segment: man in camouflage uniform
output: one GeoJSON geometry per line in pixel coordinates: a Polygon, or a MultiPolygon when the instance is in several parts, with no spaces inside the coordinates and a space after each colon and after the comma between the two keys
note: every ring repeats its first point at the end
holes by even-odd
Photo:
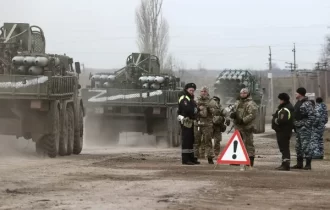
{"type": "Polygon", "coordinates": [[[311,101],[305,96],[306,92],[306,88],[301,87],[296,90],[296,99],[298,100],[294,107],[294,125],[297,133],[296,138],[296,144],[297,164],[292,167],[292,169],[300,169],[311,170],[312,150],[311,138],[312,136],[312,126],[315,119],[315,115],[313,105],[311,101]],[[306,164],[303,169],[303,161],[305,155],[306,160],[306,164]]]}
{"type": "Polygon", "coordinates": [[[225,127],[230,125],[230,120],[226,118],[225,110],[221,107],[220,102],[220,98],[216,96],[214,96],[211,101],[212,107],[216,107],[211,110],[213,114],[213,129],[214,149],[214,153],[216,157],[218,157],[220,153],[220,144],[222,140],[222,132],[225,132],[226,129],[227,128],[225,127]]]}
{"type": "Polygon", "coordinates": [[[324,154],[324,150],[323,135],[325,129],[325,125],[328,121],[328,114],[326,105],[323,103],[323,99],[319,96],[316,100],[315,111],[315,120],[313,124],[312,140],[313,154],[313,159],[323,159],[324,154]]]}
{"type": "Polygon", "coordinates": [[[197,119],[194,124],[195,144],[194,142],[195,157],[197,157],[202,158],[204,154],[199,155],[199,150],[201,146],[202,141],[202,137],[205,145],[205,152],[207,153],[208,163],[210,164],[214,164],[213,159],[214,155],[212,149],[212,141],[213,125],[212,120],[213,116],[212,115],[211,108],[214,108],[210,103],[209,89],[205,86],[201,88],[200,96],[197,98],[197,102],[198,112],[197,119]]]}
{"type": "Polygon", "coordinates": [[[243,88],[240,92],[240,100],[235,103],[234,111],[230,114],[230,118],[232,118],[234,123],[235,129],[239,131],[250,159],[251,168],[254,164],[255,150],[253,138],[253,133],[255,129],[255,120],[257,116],[257,112],[258,108],[257,104],[253,101],[249,91],[247,88],[243,88]]]}

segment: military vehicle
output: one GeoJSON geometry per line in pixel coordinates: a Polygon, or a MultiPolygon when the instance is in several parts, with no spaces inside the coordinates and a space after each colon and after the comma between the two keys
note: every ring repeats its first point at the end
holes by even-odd
{"type": "Polygon", "coordinates": [[[239,95],[240,90],[243,88],[247,88],[250,90],[253,100],[257,103],[258,107],[258,114],[256,122],[257,122],[256,129],[256,133],[261,133],[265,132],[265,123],[266,107],[264,104],[264,89],[260,88],[256,77],[247,70],[223,70],[219,75],[216,80],[214,87],[215,88],[214,93],[217,96],[221,98],[221,104],[225,106],[229,106],[235,103],[236,99],[239,95]]]}
{"type": "Polygon", "coordinates": [[[83,103],[79,94],[79,86],[78,82],[80,70],[80,66],[79,62],[75,62],[75,72],[73,66],[73,59],[65,55],[45,54],[46,42],[45,37],[41,28],[37,26],[31,26],[27,23],[5,23],[0,29],[0,102],[1,106],[0,113],[0,134],[5,135],[13,135],[19,138],[32,139],[36,144],[36,151],[40,154],[47,155],[52,158],[61,155],[80,154],[83,146],[83,122],[84,110],[83,103]]]}
{"type": "Polygon", "coordinates": [[[180,141],[178,133],[179,126],[177,119],[177,114],[178,94],[182,91],[180,79],[170,74],[162,74],[160,71],[160,64],[157,56],[144,53],[133,53],[126,58],[126,66],[112,73],[97,73],[90,76],[91,84],[90,88],[82,89],[82,95],[86,109],[86,134],[93,131],[97,135],[88,136],[88,139],[92,138],[96,141],[102,139],[103,142],[118,143],[120,133],[125,132],[138,132],[156,136],[156,141],[166,141],[169,146],[178,146],[180,141]]]}

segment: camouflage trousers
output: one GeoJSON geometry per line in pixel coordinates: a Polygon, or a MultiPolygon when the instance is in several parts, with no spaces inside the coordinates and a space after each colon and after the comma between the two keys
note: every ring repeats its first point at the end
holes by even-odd
{"type": "Polygon", "coordinates": [[[316,127],[313,127],[311,138],[311,146],[313,151],[312,156],[313,157],[319,157],[324,156],[324,147],[323,136],[325,128],[326,127],[322,124],[316,127]]]}
{"type": "Polygon", "coordinates": [[[300,128],[296,128],[296,144],[295,148],[297,156],[297,158],[312,158],[312,156],[313,150],[311,141],[312,133],[312,129],[310,128],[302,127],[300,128]]]}
{"type": "Polygon", "coordinates": [[[214,147],[214,153],[216,157],[219,156],[220,152],[220,144],[222,140],[222,134],[220,130],[220,128],[214,128],[213,131],[214,147]]]}
{"type": "Polygon", "coordinates": [[[246,149],[249,156],[250,157],[254,157],[255,155],[255,149],[253,137],[253,132],[251,131],[243,130],[239,130],[241,136],[244,143],[244,145],[246,149]]]}
{"type": "Polygon", "coordinates": [[[210,126],[202,126],[198,128],[197,126],[194,127],[194,131],[195,137],[194,147],[195,157],[200,158],[205,158],[205,152],[208,158],[213,158],[214,156],[212,146],[212,141],[213,127],[212,125],[210,126]],[[202,150],[203,142],[205,147],[205,151],[204,153],[200,153],[201,148],[202,150]]]}

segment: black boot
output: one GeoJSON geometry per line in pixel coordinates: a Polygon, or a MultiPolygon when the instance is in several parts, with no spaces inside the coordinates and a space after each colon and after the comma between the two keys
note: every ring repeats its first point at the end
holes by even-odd
{"type": "Polygon", "coordinates": [[[282,164],[278,167],[274,168],[277,170],[278,170],[283,167],[284,163],[282,159],[282,164]]]}
{"type": "Polygon", "coordinates": [[[182,164],[185,165],[195,165],[191,160],[190,154],[184,153],[182,153],[182,164]]]}
{"type": "Polygon", "coordinates": [[[304,170],[311,170],[311,164],[312,158],[306,158],[306,164],[304,168],[304,170]]]}
{"type": "Polygon", "coordinates": [[[250,165],[246,165],[246,166],[250,166],[253,167],[254,165],[254,157],[252,156],[249,157],[250,161],[250,165]]]}
{"type": "Polygon", "coordinates": [[[212,157],[208,157],[208,163],[210,164],[214,164],[213,159],[212,157]]]}
{"type": "Polygon", "coordinates": [[[290,161],[285,161],[284,163],[283,161],[281,167],[277,168],[277,170],[284,171],[290,171],[290,161]]]}
{"type": "Polygon", "coordinates": [[[193,162],[195,164],[200,164],[200,161],[199,163],[197,156],[196,158],[193,152],[190,156],[191,158],[191,162],[193,162]]]}
{"type": "Polygon", "coordinates": [[[297,164],[290,168],[293,169],[303,169],[303,158],[299,157],[298,159],[297,157],[297,164]]]}

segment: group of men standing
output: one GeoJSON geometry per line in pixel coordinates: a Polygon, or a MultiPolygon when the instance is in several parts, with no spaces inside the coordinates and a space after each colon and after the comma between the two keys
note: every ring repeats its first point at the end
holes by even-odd
{"type": "MultiPolygon", "coordinates": [[[[213,158],[218,156],[220,152],[220,143],[222,139],[221,133],[225,131],[231,120],[234,125],[235,129],[239,131],[250,159],[250,166],[254,165],[255,150],[253,136],[255,129],[255,122],[257,115],[258,106],[253,100],[248,89],[244,88],[240,91],[240,95],[234,105],[230,112],[226,111],[220,106],[220,98],[216,97],[210,98],[208,87],[201,87],[200,95],[195,101],[195,95],[196,85],[193,83],[188,83],[179,99],[178,120],[181,121],[182,139],[182,164],[193,165],[201,163],[197,159],[207,157],[209,164],[214,164],[213,158]],[[202,147],[202,141],[206,147],[204,151],[202,147]],[[214,149],[212,145],[212,137],[214,140],[214,149]]],[[[327,108],[320,97],[316,99],[316,103],[306,97],[306,89],[302,87],[296,90],[296,97],[297,101],[294,106],[291,104],[289,95],[285,93],[278,94],[280,102],[277,111],[273,114],[272,127],[276,132],[277,141],[279,149],[282,155],[282,164],[276,169],[281,170],[300,169],[311,170],[311,165],[312,159],[323,159],[324,154],[323,139],[323,135],[328,118],[327,108]],[[296,144],[297,164],[291,167],[290,166],[291,157],[290,152],[290,140],[293,129],[296,134],[296,144]],[[303,167],[304,158],[307,163],[303,167]]]]}
{"type": "Polygon", "coordinates": [[[297,158],[297,164],[291,167],[293,169],[300,169],[311,170],[311,165],[312,159],[323,159],[324,154],[323,141],[323,136],[325,125],[328,121],[328,117],[327,108],[320,97],[316,99],[316,105],[314,100],[309,100],[306,96],[306,89],[302,87],[296,90],[296,98],[297,102],[294,106],[291,104],[289,95],[285,93],[280,93],[278,97],[280,101],[277,111],[273,114],[272,127],[276,132],[276,135],[279,148],[282,155],[282,164],[276,169],[289,171],[290,169],[290,139],[292,135],[292,130],[296,131],[296,147],[295,147],[297,158]],[[303,167],[304,160],[307,162],[303,167]]]}
{"type": "Polygon", "coordinates": [[[255,150],[253,140],[253,136],[255,121],[257,114],[257,106],[251,97],[248,89],[244,88],[240,91],[240,96],[236,102],[231,112],[228,112],[220,106],[220,98],[216,97],[210,97],[208,87],[201,87],[200,96],[194,101],[196,86],[194,83],[188,83],[185,87],[183,94],[179,99],[179,103],[178,118],[181,122],[182,138],[182,164],[193,165],[201,163],[197,159],[207,157],[209,164],[214,164],[213,158],[218,156],[220,152],[220,143],[222,139],[222,134],[230,124],[230,117],[234,124],[235,129],[239,130],[246,148],[249,155],[251,165],[252,167],[254,162],[255,150]],[[212,145],[212,137],[214,140],[214,149],[212,145]],[[204,151],[202,146],[206,146],[204,151]]]}

